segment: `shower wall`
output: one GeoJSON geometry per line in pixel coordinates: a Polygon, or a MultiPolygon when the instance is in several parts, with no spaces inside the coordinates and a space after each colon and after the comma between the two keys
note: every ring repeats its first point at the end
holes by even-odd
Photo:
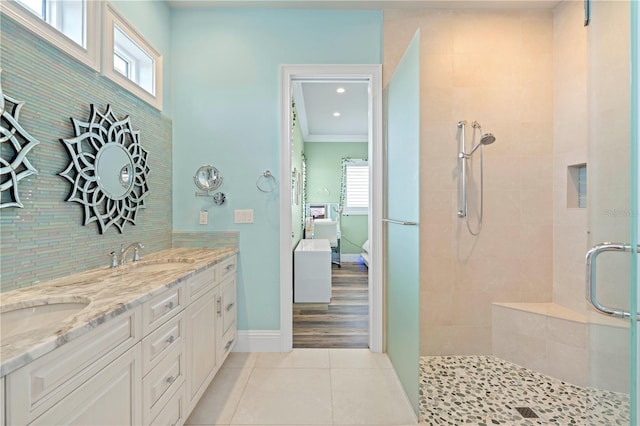
{"type": "MultiPolygon", "coordinates": [[[[439,10],[388,10],[384,12],[383,79],[386,84],[411,37],[419,27],[421,34],[421,355],[456,354],[491,354],[491,302],[550,302],[552,297],[553,203],[553,16],[551,11],[531,10],[439,10]],[[471,236],[462,220],[457,218],[459,165],[456,156],[458,147],[456,123],[460,120],[479,120],[485,132],[495,133],[497,142],[484,148],[485,191],[484,226],[478,238],[471,236]]],[[[479,187],[479,156],[474,154],[471,193],[477,194],[479,187]]],[[[467,127],[467,143],[469,147],[472,131],[467,127]]]]}
{"type": "Polygon", "coordinates": [[[586,303],[584,297],[584,259],[587,248],[587,208],[569,207],[567,192],[568,185],[574,185],[568,173],[568,166],[587,163],[587,173],[591,166],[588,162],[587,42],[587,30],[583,25],[584,8],[581,2],[565,1],[554,9],[554,139],[553,155],[554,159],[554,207],[553,212],[554,224],[553,251],[554,255],[553,274],[553,302],[586,315],[586,303]]]}

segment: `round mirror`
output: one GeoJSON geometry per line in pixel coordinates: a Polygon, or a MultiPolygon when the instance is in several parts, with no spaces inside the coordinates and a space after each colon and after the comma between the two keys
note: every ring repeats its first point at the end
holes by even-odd
{"type": "Polygon", "coordinates": [[[95,163],[97,182],[102,191],[110,198],[117,200],[124,199],[131,190],[134,179],[134,170],[133,161],[129,153],[124,146],[114,142],[110,142],[102,146],[97,154],[95,163]]]}
{"type": "Polygon", "coordinates": [[[194,181],[196,185],[200,190],[207,191],[211,191],[217,189],[221,185],[222,181],[222,176],[218,170],[214,167],[209,165],[205,165],[200,167],[197,171],[194,177],[194,181]]]}

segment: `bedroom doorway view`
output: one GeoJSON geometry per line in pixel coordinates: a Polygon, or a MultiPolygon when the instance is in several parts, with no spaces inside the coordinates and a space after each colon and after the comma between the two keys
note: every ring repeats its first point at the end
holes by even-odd
{"type": "Polygon", "coordinates": [[[368,348],[370,340],[369,331],[369,203],[370,197],[369,172],[369,81],[365,79],[296,79],[292,80],[291,148],[293,283],[292,328],[292,348],[368,348]]]}

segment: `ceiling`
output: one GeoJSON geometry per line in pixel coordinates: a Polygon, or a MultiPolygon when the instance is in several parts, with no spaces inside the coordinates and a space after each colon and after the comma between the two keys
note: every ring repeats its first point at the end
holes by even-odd
{"type": "Polygon", "coordinates": [[[493,8],[508,9],[514,8],[523,9],[550,9],[556,6],[561,0],[166,0],[170,7],[184,7],[188,8],[209,7],[244,8],[249,7],[272,8],[336,9],[386,9],[409,8],[442,8],[455,9],[462,8],[466,9],[473,8],[489,9],[493,8]]]}
{"type": "Polygon", "coordinates": [[[368,109],[369,87],[367,80],[299,80],[293,82],[293,95],[298,122],[305,142],[368,142],[368,109]]]}

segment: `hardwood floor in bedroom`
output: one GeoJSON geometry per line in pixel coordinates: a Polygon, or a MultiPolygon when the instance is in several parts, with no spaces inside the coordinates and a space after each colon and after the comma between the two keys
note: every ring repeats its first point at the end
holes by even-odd
{"type": "Polygon", "coordinates": [[[332,265],[332,295],[330,304],[293,304],[293,348],[368,348],[368,332],[369,321],[368,310],[368,269],[360,263],[343,263],[342,268],[332,265]]]}

